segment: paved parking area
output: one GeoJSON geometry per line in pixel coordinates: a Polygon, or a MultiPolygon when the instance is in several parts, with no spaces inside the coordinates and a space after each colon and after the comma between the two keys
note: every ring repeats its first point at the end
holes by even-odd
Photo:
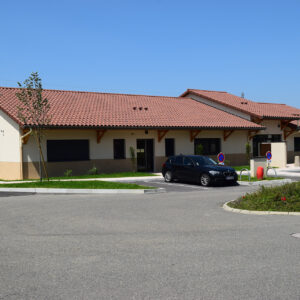
{"type": "Polygon", "coordinates": [[[198,188],[188,192],[170,191],[164,194],[138,195],[15,195],[0,197],[0,299],[179,299],[299,299],[300,295],[299,273],[300,239],[292,237],[292,233],[300,232],[300,218],[291,216],[256,216],[235,214],[224,211],[221,207],[223,203],[253,189],[248,187],[231,187],[203,189],[198,188]]]}
{"type": "MultiPolygon", "coordinates": [[[[152,186],[160,188],[165,188],[167,192],[188,192],[199,191],[215,189],[224,188],[232,188],[232,186],[222,186],[208,187],[204,187],[199,184],[195,184],[186,182],[173,182],[169,183],[165,182],[163,178],[148,179],[146,180],[139,178],[137,180],[125,181],[121,181],[124,182],[133,183],[141,185],[152,186]]],[[[240,188],[243,189],[243,187],[240,188]]]]}

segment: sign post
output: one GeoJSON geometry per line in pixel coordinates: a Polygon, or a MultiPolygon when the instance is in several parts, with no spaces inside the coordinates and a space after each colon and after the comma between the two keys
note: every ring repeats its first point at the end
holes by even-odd
{"type": "Polygon", "coordinates": [[[272,159],[272,155],[271,151],[267,151],[266,154],[266,155],[268,166],[268,168],[270,164],[272,159]]]}
{"type": "Polygon", "coordinates": [[[225,157],[225,155],[221,152],[220,152],[217,157],[218,161],[220,165],[224,165],[225,157]]]}

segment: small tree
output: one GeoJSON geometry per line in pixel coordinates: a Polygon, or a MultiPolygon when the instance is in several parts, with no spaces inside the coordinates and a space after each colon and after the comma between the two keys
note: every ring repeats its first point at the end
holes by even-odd
{"type": "MultiPolygon", "coordinates": [[[[42,132],[45,126],[49,124],[51,120],[51,117],[49,113],[50,105],[47,98],[42,97],[42,83],[38,73],[34,72],[23,82],[23,86],[19,81],[18,85],[20,89],[16,94],[16,95],[20,102],[20,106],[17,106],[18,112],[18,116],[24,124],[24,128],[25,127],[32,129],[32,134],[34,135],[40,155],[40,162],[42,159],[42,163],[44,170],[45,174],[48,180],[48,175],[43,154],[41,144],[42,136],[42,132]]],[[[42,181],[41,162],[40,164],[40,178],[42,181]]]]}
{"type": "Polygon", "coordinates": [[[195,154],[198,155],[203,155],[204,149],[202,144],[197,144],[195,148],[195,154]]]}
{"type": "Polygon", "coordinates": [[[135,150],[132,146],[129,148],[130,152],[130,157],[132,165],[132,171],[135,172],[136,172],[136,159],[135,150]]]}
{"type": "Polygon", "coordinates": [[[247,157],[248,164],[250,162],[251,148],[251,146],[249,142],[248,141],[245,145],[245,149],[247,157]]]}

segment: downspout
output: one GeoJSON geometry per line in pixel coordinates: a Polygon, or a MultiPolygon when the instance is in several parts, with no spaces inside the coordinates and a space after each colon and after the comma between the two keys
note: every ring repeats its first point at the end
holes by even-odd
{"type": "Polygon", "coordinates": [[[23,139],[32,133],[32,128],[30,128],[29,132],[28,132],[22,136],[20,138],[20,179],[24,179],[23,176],[23,139]]]}

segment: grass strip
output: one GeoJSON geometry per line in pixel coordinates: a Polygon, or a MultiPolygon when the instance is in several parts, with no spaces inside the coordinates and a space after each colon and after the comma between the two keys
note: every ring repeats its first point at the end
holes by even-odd
{"type": "Polygon", "coordinates": [[[21,183],[10,183],[0,184],[0,188],[4,187],[15,188],[52,188],[73,189],[153,189],[154,187],[143,186],[135,184],[115,182],[97,181],[45,181],[41,182],[37,182],[21,183]]]}
{"type": "Polygon", "coordinates": [[[296,212],[300,212],[300,181],[295,183],[291,183],[280,186],[274,187],[266,187],[262,186],[257,192],[244,195],[233,202],[228,203],[229,207],[240,209],[262,211],[275,211],[296,212]]]}
{"type": "MultiPolygon", "coordinates": [[[[285,179],[281,177],[264,177],[263,181],[264,180],[269,181],[276,180],[285,179]]],[[[249,177],[246,175],[242,175],[242,181],[249,181],[249,177]]],[[[251,178],[250,182],[254,182],[261,181],[254,177],[251,177],[251,178]]],[[[238,175],[238,179],[240,182],[240,175],[238,175]]]]}
{"type": "Polygon", "coordinates": [[[237,171],[241,171],[243,169],[248,169],[250,172],[250,165],[243,165],[241,166],[233,166],[233,168],[237,171]]]}

